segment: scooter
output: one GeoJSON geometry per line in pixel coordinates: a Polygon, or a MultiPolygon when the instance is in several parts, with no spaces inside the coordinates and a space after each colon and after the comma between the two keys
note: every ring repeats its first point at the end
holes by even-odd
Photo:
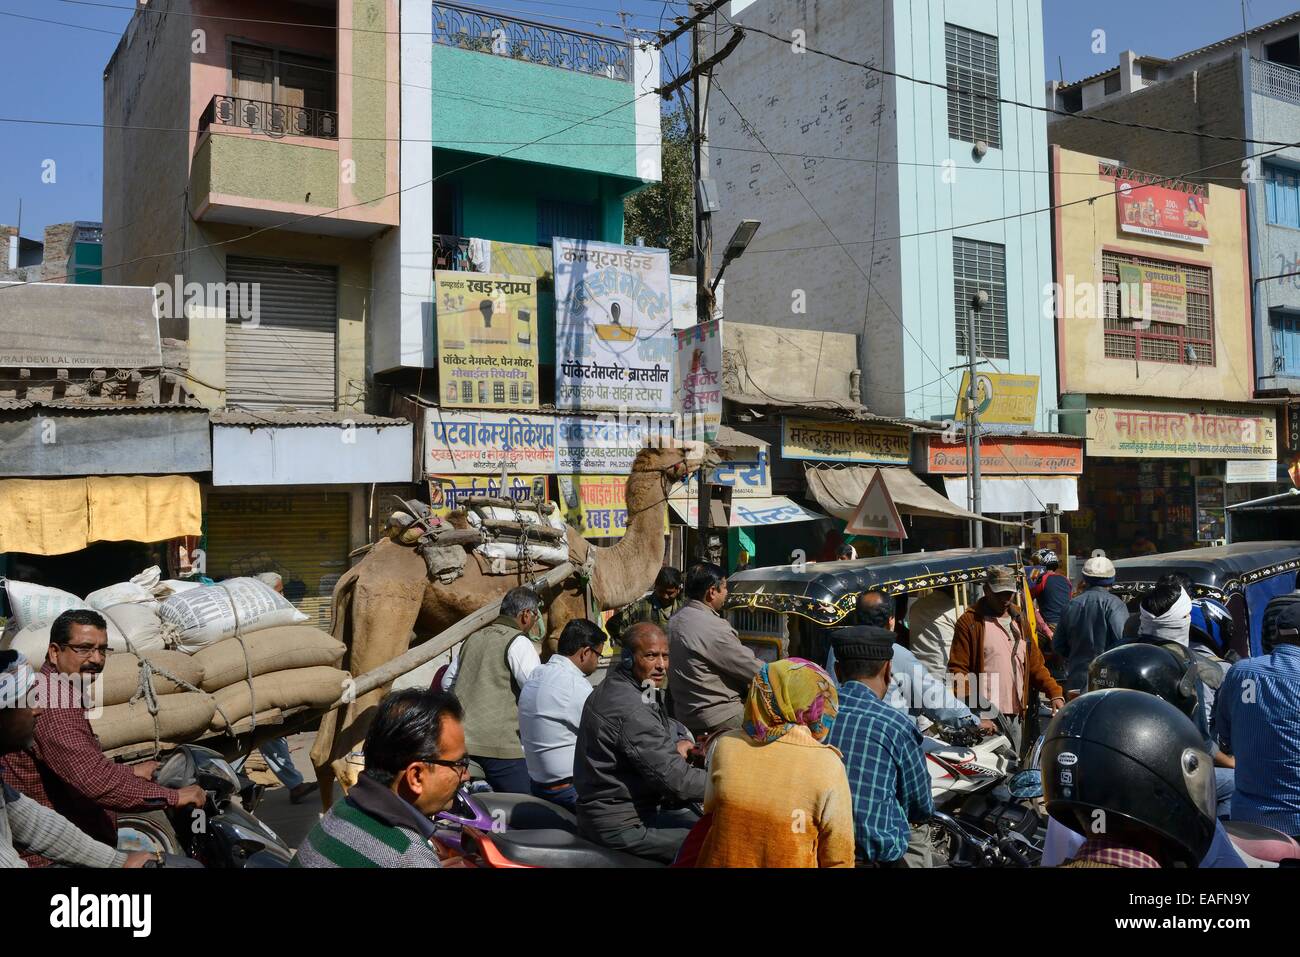
{"type": "Polygon", "coordinates": [[[183,745],[165,757],[154,779],[162,786],[177,789],[196,783],[208,793],[204,808],[172,808],[165,811],[123,814],[118,817],[119,848],[124,850],[156,852],[191,857],[209,868],[264,868],[287,867],[294,853],[270,828],[240,806],[236,798],[240,789],[240,779],[229,763],[217,752],[195,745],[183,745]]]}
{"type": "Polygon", "coordinates": [[[579,836],[575,816],[562,807],[529,795],[509,794],[477,789],[471,783],[458,791],[451,808],[436,815],[434,839],[448,851],[443,866],[502,868],[655,867],[656,863],[597,845],[579,836]]]}

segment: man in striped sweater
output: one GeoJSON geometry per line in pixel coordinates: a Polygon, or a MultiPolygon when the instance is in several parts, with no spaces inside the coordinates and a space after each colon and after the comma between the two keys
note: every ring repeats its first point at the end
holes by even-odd
{"type": "Polygon", "coordinates": [[[439,867],[439,857],[430,841],[434,830],[431,816],[449,807],[468,770],[461,705],[453,694],[423,690],[408,690],[389,694],[381,702],[364,744],[365,769],[347,797],[336,803],[309,834],[297,851],[291,866],[318,868],[370,867],[387,868],[439,867]]]}

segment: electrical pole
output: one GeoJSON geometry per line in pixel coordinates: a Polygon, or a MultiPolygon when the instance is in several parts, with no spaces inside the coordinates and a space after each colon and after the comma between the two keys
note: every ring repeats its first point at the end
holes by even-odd
{"type": "MultiPolygon", "coordinates": [[[[971,504],[969,509],[977,516],[982,516],[981,487],[980,436],[977,403],[977,360],[976,337],[977,316],[988,301],[988,295],[983,289],[976,291],[969,304],[967,318],[967,340],[968,368],[966,429],[968,450],[967,467],[968,496],[971,504]]],[[[974,548],[983,548],[983,521],[977,517],[972,523],[971,543],[974,548]]]]}

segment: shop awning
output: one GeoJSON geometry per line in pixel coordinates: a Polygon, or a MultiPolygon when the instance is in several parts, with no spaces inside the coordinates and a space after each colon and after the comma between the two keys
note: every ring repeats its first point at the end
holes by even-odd
{"type": "MultiPolygon", "coordinates": [[[[831,514],[845,521],[850,521],[877,468],[870,465],[827,469],[810,467],[805,470],[805,479],[811,495],[831,514]]],[[[978,517],[963,508],[958,507],[927,485],[909,469],[898,467],[880,467],[879,471],[884,479],[891,498],[900,513],[927,517],[948,518],[968,521],[978,517]]],[[[1021,524],[993,519],[986,515],[982,517],[986,523],[1017,526],[1021,524]]]]}
{"type": "Polygon", "coordinates": [[[184,536],[198,536],[202,533],[201,500],[199,483],[188,476],[97,476],[80,478],[43,480],[13,479],[0,480],[0,552],[19,552],[42,555],[57,555],[78,551],[96,541],[125,541],[158,542],[184,536]]]}
{"type": "MultiPolygon", "coordinates": [[[[730,527],[743,527],[762,526],[823,519],[827,517],[803,507],[784,496],[772,496],[740,499],[733,499],[730,514],[730,527]]],[[[692,528],[698,525],[698,504],[696,500],[670,499],[670,504],[674,512],[692,528]]]]}
{"type": "MultiPolygon", "coordinates": [[[[1070,476],[1051,476],[993,477],[981,477],[981,511],[988,513],[1018,514],[1045,512],[1047,504],[1056,503],[1061,512],[1078,511],[1077,478],[1070,476]]],[[[966,478],[945,478],[945,487],[949,500],[955,503],[966,501],[967,483],[966,478]]]]}

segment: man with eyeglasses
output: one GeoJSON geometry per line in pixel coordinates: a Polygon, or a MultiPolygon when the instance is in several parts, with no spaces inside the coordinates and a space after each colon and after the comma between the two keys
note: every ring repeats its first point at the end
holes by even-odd
{"type": "Polygon", "coordinates": [[[432,839],[434,832],[432,816],[450,807],[459,786],[467,779],[469,763],[465,743],[463,711],[457,698],[449,693],[413,689],[390,693],[380,703],[364,744],[365,769],[346,797],[336,803],[300,845],[290,866],[312,868],[425,868],[442,866],[432,839]]]}
{"type": "MultiPolygon", "coordinates": [[[[95,840],[114,847],[117,842],[117,812],[144,812],[175,807],[204,807],[207,793],[197,784],[174,790],[152,782],[159,762],[148,762],[127,766],[107,759],[86,715],[85,700],[62,694],[51,696],[44,709],[31,748],[0,756],[0,775],[11,788],[62,815],[95,840]]],[[[75,609],[63,612],[51,625],[47,659],[38,672],[49,687],[55,687],[55,676],[79,677],[88,681],[103,671],[109,648],[105,618],[91,609],[75,609]]],[[[22,856],[30,867],[50,866],[51,861],[30,851],[22,856]]]]}

